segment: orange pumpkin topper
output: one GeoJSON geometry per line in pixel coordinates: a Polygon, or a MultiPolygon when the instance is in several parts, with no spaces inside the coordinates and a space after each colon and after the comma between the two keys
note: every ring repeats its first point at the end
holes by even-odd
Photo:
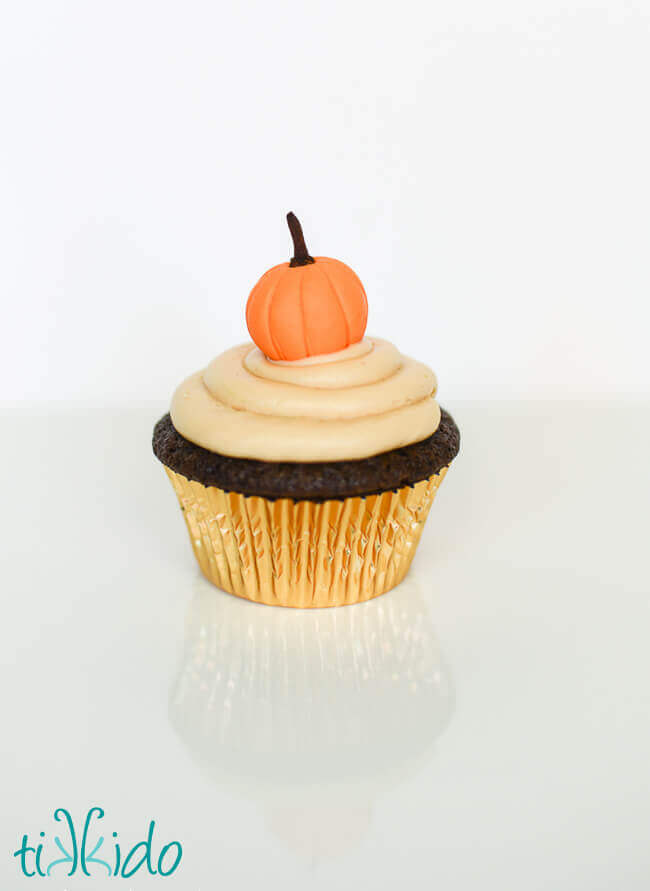
{"type": "Polygon", "coordinates": [[[296,360],[339,351],[361,340],[365,332],[367,321],[367,299],[362,283],[350,267],[338,260],[325,257],[311,257],[307,250],[301,226],[296,216],[289,212],[287,220],[294,244],[294,255],[291,261],[271,268],[260,279],[251,292],[246,306],[246,322],[253,341],[271,360],[296,360]]]}

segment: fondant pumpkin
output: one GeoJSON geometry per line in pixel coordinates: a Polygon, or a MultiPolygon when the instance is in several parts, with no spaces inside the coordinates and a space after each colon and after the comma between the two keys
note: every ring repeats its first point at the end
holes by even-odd
{"type": "Polygon", "coordinates": [[[246,322],[253,341],[271,360],[296,360],[339,351],[361,340],[365,332],[367,321],[367,299],[362,283],[350,267],[338,260],[325,257],[311,257],[307,251],[300,223],[293,213],[288,213],[287,220],[294,244],[294,255],[291,261],[271,268],[260,279],[251,292],[246,306],[246,322]]]}

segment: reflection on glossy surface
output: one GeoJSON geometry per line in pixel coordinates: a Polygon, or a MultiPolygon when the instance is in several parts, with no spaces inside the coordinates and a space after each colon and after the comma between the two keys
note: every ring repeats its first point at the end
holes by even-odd
{"type": "Polygon", "coordinates": [[[201,580],[188,614],[185,643],[180,668],[170,696],[171,722],[205,771],[214,779],[263,805],[271,830],[297,848],[321,855],[348,847],[363,836],[369,821],[373,798],[383,789],[417,767],[450,719],[453,703],[451,682],[432,629],[426,605],[412,580],[408,579],[398,589],[374,601],[339,609],[302,611],[268,608],[217,592],[201,580]],[[304,787],[309,787],[309,816],[305,812],[304,787]]]}

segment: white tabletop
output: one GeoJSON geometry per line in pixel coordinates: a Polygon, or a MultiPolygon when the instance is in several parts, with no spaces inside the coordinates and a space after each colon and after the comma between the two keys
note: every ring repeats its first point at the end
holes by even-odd
{"type": "MultiPolygon", "coordinates": [[[[52,844],[54,808],[65,807],[80,819],[93,804],[105,808],[105,836],[116,830],[126,846],[144,839],[150,819],[156,819],[155,849],[176,838],[184,845],[181,865],[162,887],[197,889],[312,888],[566,889],[570,891],[650,888],[650,574],[648,570],[650,407],[641,403],[493,403],[449,405],[462,431],[462,449],[435,501],[411,573],[400,587],[368,604],[331,610],[295,611],[254,605],[221,593],[199,576],[173,491],[150,449],[151,426],[163,409],[23,408],[3,412],[0,445],[3,471],[2,550],[2,748],[1,888],[23,887],[15,851],[24,833],[52,844]]],[[[83,875],[67,879],[60,866],[45,888],[95,888],[83,875]]],[[[153,880],[139,872],[120,886],[140,888],[153,880]]]]}

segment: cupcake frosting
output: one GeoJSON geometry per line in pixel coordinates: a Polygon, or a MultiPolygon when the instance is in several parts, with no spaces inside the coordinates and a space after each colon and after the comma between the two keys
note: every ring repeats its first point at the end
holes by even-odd
{"type": "Polygon", "coordinates": [[[188,377],[174,393],[170,413],[176,431],[195,444],[227,456],[272,461],[311,462],[361,459],[423,440],[437,430],[441,412],[434,397],[438,385],[430,368],[401,354],[390,342],[376,338],[366,338],[339,352],[292,361],[272,361],[251,343],[234,347],[216,358],[203,370],[188,377]]]}

